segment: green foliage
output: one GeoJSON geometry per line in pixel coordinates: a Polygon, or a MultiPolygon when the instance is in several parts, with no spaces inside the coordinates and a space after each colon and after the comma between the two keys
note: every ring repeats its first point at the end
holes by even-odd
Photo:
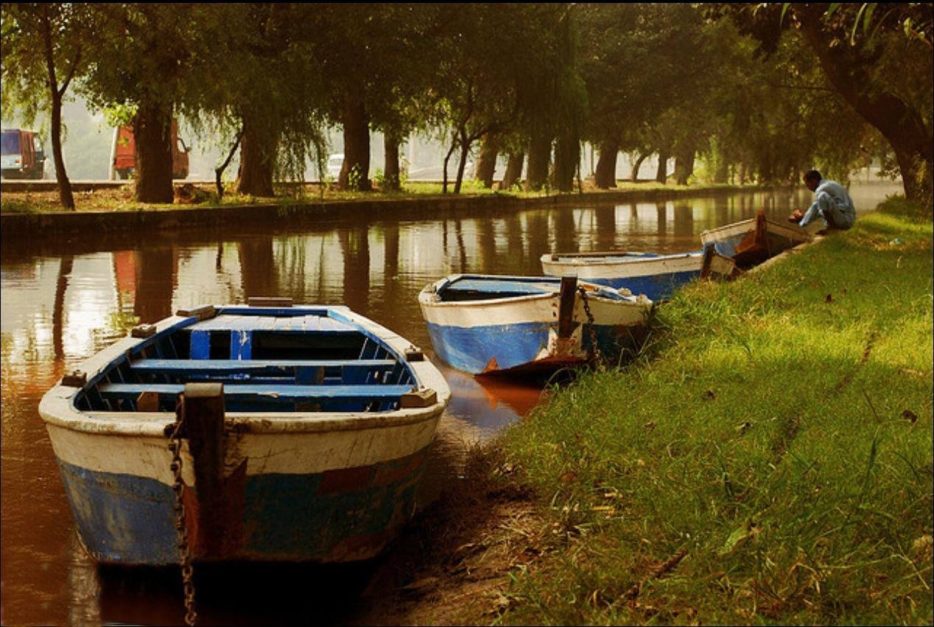
{"type": "Polygon", "coordinates": [[[115,127],[127,126],[131,125],[138,110],[138,105],[134,104],[119,103],[115,103],[103,108],[104,118],[108,125],[115,127]]]}

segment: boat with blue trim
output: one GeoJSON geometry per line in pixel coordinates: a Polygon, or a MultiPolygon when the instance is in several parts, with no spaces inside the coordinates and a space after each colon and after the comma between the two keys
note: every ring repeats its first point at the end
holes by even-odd
{"type": "Polygon", "coordinates": [[[575,276],[586,281],[619,289],[627,289],[634,294],[643,294],[652,301],[662,301],[670,299],[675,290],[685,284],[700,277],[714,275],[728,277],[733,274],[735,265],[732,259],[720,255],[712,248],[695,251],[671,254],[660,254],[649,252],[615,251],[544,254],[541,258],[543,273],[549,276],[575,276]]]}
{"type": "Polygon", "coordinates": [[[548,371],[587,363],[598,357],[614,362],[620,360],[627,351],[635,351],[645,336],[653,307],[651,299],[568,277],[561,278],[464,274],[449,276],[424,288],[419,295],[419,302],[435,351],[442,360],[454,368],[474,374],[514,374],[548,371]]]}
{"type": "Polygon", "coordinates": [[[182,311],[153,325],[139,325],[128,336],[88,359],[43,396],[38,410],[46,423],[81,542],[93,558],[106,564],[161,565],[179,563],[179,532],[186,532],[189,557],[194,561],[341,562],[367,559],[379,554],[415,512],[417,486],[440,417],[450,397],[449,387],[436,367],[406,339],[342,306],[293,306],[285,299],[252,300],[249,306],[206,306],[182,311]]]}

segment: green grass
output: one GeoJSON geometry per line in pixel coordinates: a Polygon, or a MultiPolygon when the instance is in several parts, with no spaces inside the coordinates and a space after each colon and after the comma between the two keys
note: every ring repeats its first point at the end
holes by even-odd
{"type": "MultiPolygon", "coordinates": [[[[101,211],[109,212],[181,210],[195,208],[210,208],[235,205],[293,205],[297,203],[390,199],[394,200],[421,199],[442,195],[442,184],[438,182],[416,182],[406,181],[400,191],[344,191],[311,183],[303,189],[286,185],[277,185],[275,198],[247,196],[228,190],[220,200],[213,186],[206,185],[198,186],[201,192],[199,202],[153,203],[141,204],[135,200],[131,183],[121,187],[87,191],[75,191],[74,196],[77,212],[101,211]]],[[[0,200],[0,213],[47,213],[64,211],[59,201],[58,191],[5,192],[0,200]]],[[[735,186],[711,184],[686,186],[648,182],[638,183],[620,182],[614,190],[597,190],[589,183],[583,191],[601,193],[666,191],[664,192],[701,192],[714,189],[743,189],[735,186]]],[[[476,196],[532,198],[559,195],[555,190],[526,191],[517,187],[502,191],[485,188],[479,181],[465,180],[460,191],[460,196],[476,196]]],[[[448,184],[448,195],[453,196],[454,180],[448,184]]],[[[576,188],[569,194],[579,193],[576,188]]]]}
{"type": "Polygon", "coordinates": [[[501,440],[505,453],[552,512],[556,533],[565,538],[565,547],[530,569],[513,573],[509,608],[498,620],[503,623],[554,624],[684,623],[909,624],[932,623],[932,346],[932,229],[930,213],[891,199],[879,211],[861,218],[856,227],[731,284],[693,284],[660,308],[658,329],[641,360],[623,371],[588,373],[508,433],[501,440]]]}

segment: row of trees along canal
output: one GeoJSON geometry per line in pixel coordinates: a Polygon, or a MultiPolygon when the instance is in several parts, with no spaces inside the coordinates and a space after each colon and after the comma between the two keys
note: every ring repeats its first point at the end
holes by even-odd
{"type": "Polygon", "coordinates": [[[2,4],[2,111],[30,121],[47,114],[62,205],[75,208],[62,155],[61,104],[72,89],[116,123],[132,123],[137,141],[137,201],[172,202],[170,126],[173,116],[182,115],[201,138],[212,138],[232,155],[240,148],[239,193],[273,196],[273,181],[301,178],[309,158],[324,172],[328,127],[342,127],[345,158],[338,182],[343,189],[370,190],[370,130],[385,135],[384,189],[399,188],[399,146],[414,132],[436,133],[450,146],[444,161],[444,192],[448,189],[448,165],[455,166],[453,193],[459,193],[470,153],[478,152],[476,176],[490,187],[497,157],[509,157],[502,187],[518,182],[524,164],[526,188],[571,191],[579,179],[582,141],[598,148],[595,182],[599,188],[615,187],[616,159],[621,150],[630,154],[634,181],[646,156],[658,154],[657,180],[665,183],[669,158],[675,158],[674,179],[685,184],[701,159],[710,182],[792,182],[812,164],[839,178],[877,158],[892,175],[902,175],[907,198],[930,202],[932,174],[932,4],[324,4],[2,4]]]}

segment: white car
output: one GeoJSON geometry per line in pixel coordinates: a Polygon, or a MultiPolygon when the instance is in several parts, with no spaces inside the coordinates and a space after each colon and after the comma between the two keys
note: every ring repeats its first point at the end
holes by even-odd
{"type": "Polygon", "coordinates": [[[326,167],[326,173],[329,178],[336,179],[339,177],[342,167],[344,158],[344,154],[333,154],[329,155],[326,167]]]}

